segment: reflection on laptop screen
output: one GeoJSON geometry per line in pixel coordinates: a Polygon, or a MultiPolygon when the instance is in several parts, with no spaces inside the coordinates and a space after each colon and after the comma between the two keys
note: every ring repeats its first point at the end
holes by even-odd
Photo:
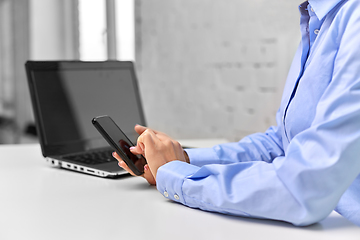
{"type": "Polygon", "coordinates": [[[134,130],[135,123],[144,124],[144,120],[132,63],[128,66],[110,67],[104,67],[104,63],[98,69],[94,62],[90,69],[87,65],[84,69],[79,61],[78,66],[69,68],[65,67],[57,69],[41,70],[34,70],[32,73],[33,82],[36,92],[41,127],[44,133],[43,140],[46,145],[76,144],[81,142],[95,147],[108,146],[91,123],[92,117],[103,115],[110,115],[134,143],[136,141],[137,135],[134,130]]]}

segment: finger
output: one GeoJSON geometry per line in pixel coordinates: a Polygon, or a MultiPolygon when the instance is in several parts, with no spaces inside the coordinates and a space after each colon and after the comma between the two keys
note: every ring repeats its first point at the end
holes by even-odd
{"type": "Polygon", "coordinates": [[[156,185],[156,182],[154,177],[147,163],[144,167],[144,175],[143,173],[144,178],[148,181],[148,183],[152,185],[156,185]]]}
{"type": "Polygon", "coordinates": [[[161,143],[159,139],[156,136],[154,132],[148,129],[141,135],[140,141],[144,143],[145,149],[144,147],[145,158],[147,159],[149,168],[151,173],[154,178],[155,179],[156,179],[157,167],[157,161],[153,162],[158,158],[156,156],[158,153],[156,145],[161,143]]]}
{"type": "Polygon", "coordinates": [[[122,159],[116,152],[112,152],[114,153],[112,154],[114,158],[115,158],[119,161],[118,162],[119,167],[123,168],[123,169],[131,174],[131,175],[136,176],[132,171],[122,159]]]}
{"type": "Polygon", "coordinates": [[[134,149],[134,151],[138,152],[140,154],[144,154],[144,150],[145,148],[143,139],[144,135],[147,131],[150,131],[147,129],[137,138],[137,142],[136,145],[134,149]]]}
{"type": "MultiPolygon", "coordinates": [[[[140,140],[140,146],[142,146],[145,153],[146,155],[146,148],[153,150],[155,147],[156,143],[160,141],[156,135],[152,130],[148,129],[140,136],[139,136],[138,140],[140,140]],[[142,144],[144,145],[141,145],[142,144]]],[[[152,150],[151,152],[153,152],[152,150]]]]}
{"type": "Polygon", "coordinates": [[[154,140],[156,137],[155,133],[152,130],[148,129],[147,129],[138,137],[137,144],[142,150],[143,152],[143,156],[148,159],[149,158],[151,159],[154,154],[156,154],[156,152],[154,140]]]}
{"type": "MultiPolygon", "coordinates": [[[[144,167],[143,172],[144,170],[144,174],[140,175],[143,177],[148,181],[148,183],[152,185],[156,185],[156,182],[154,177],[151,171],[150,170],[148,165],[146,164],[144,167]]],[[[127,165],[116,152],[113,152],[113,157],[115,158],[119,161],[118,165],[126,171],[130,173],[131,175],[136,176],[127,165]]]]}
{"type": "Polygon", "coordinates": [[[134,129],[135,129],[136,132],[140,135],[148,128],[138,124],[136,124],[134,129]]]}
{"type": "MultiPolygon", "coordinates": [[[[144,167],[143,171],[144,173],[140,176],[147,180],[149,184],[154,185],[156,184],[155,178],[150,170],[148,165],[146,164],[144,167]]],[[[124,161],[119,161],[119,166],[123,168],[124,170],[128,172],[133,176],[138,176],[134,174],[124,161]]]]}
{"type": "Polygon", "coordinates": [[[137,124],[135,126],[135,131],[140,135],[148,129],[152,131],[157,135],[162,135],[166,136],[167,135],[159,131],[154,130],[150,128],[137,124]]]}
{"type": "Polygon", "coordinates": [[[118,165],[122,168],[129,173],[134,176],[138,176],[136,175],[132,172],[132,171],[127,165],[124,161],[119,161],[118,165]]]}
{"type": "Polygon", "coordinates": [[[144,153],[142,149],[139,145],[135,146],[129,148],[131,149],[129,149],[131,152],[132,153],[135,155],[139,155],[144,153]]]}
{"type": "Polygon", "coordinates": [[[118,152],[114,152],[113,151],[112,156],[119,161],[123,161],[121,157],[116,153],[118,152]]]}

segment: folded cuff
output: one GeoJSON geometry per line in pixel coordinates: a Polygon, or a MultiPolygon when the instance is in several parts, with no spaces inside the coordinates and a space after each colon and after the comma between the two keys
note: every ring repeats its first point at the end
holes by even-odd
{"type": "Polygon", "coordinates": [[[185,202],[182,191],[182,186],[185,179],[193,174],[199,170],[199,167],[180,161],[172,161],[162,166],[158,169],[157,174],[156,182],[158,191],[165,197],[172,200],[180,203],[185,204],[185,202]]]}

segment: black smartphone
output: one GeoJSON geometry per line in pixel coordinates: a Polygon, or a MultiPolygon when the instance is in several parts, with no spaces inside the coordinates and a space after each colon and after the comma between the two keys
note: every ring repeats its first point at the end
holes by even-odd
{"type": "Polygon", "coordinates": [[[104,115],[106,116],[100,116],[93,118],[92,123],[109,144],[118,154],[132,171],[136,175],[142,175],[144,172],[144,167],[147,163],[145,158],[141,155],[135,155],[130,151],[130,147],[134,145],[130,140],[118,126],[111,117],[104,115]]]}

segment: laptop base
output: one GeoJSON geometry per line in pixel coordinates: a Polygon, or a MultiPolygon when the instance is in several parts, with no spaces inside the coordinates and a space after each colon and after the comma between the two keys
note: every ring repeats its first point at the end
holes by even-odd
{"type": "Polygon", "coordinates": [[[97,176],[105,178],[116,178],[116,177],[129,174],[128,172],[119,168],[119,172],[110,172],[104,171],[97,169],[76,164],[68,162],[64,162],[50,157],[46,157],[45,159],[47,163],[59,168],[75,171],[83,173],[97,176]]]}

